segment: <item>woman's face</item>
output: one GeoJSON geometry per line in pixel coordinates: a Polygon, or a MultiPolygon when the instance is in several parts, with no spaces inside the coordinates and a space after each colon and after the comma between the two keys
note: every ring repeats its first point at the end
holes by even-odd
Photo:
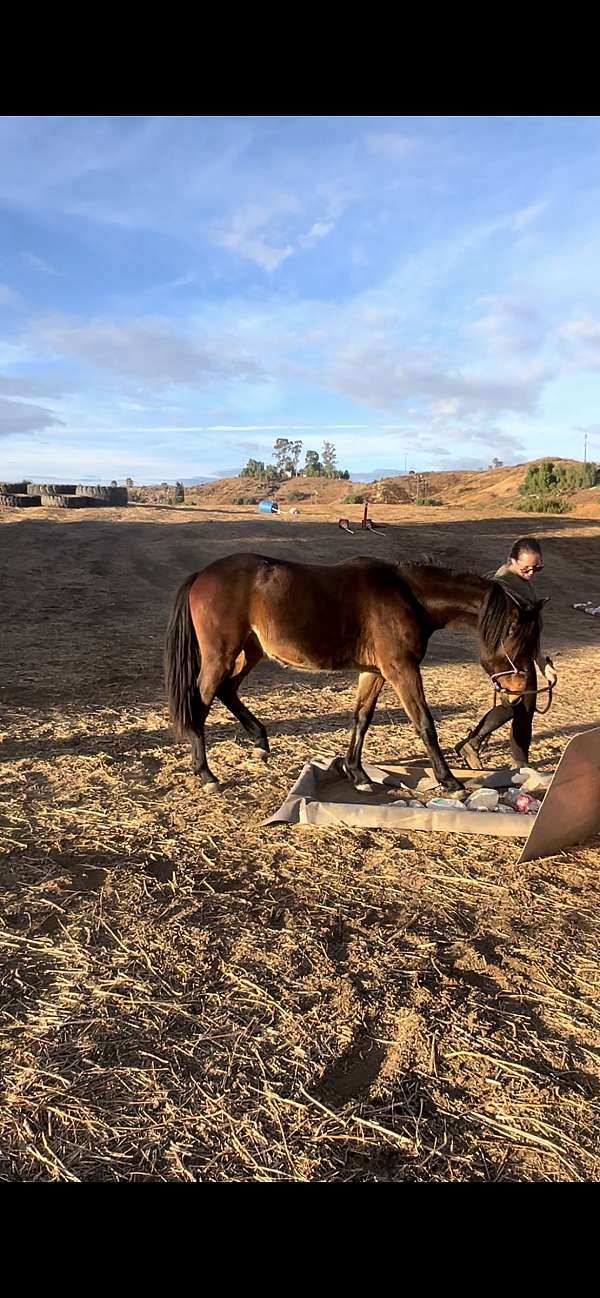
{"type": "Polygon", "coordinates": [[[518,558],[511,561],[511,565],[518,574],[525,580],[529,581],[543,566],[541,555],[535,551],[525,550],[519,554],[518,558]]]}

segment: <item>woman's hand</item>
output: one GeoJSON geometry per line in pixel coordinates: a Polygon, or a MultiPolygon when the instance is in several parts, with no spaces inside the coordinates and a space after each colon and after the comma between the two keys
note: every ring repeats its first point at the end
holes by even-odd
{"type": "Polygon", "coordinates": [[[545,664],[543,673],[545,678],[552,687],[556,686],[558,678],[552,663],[548,659],[545,664]]]}

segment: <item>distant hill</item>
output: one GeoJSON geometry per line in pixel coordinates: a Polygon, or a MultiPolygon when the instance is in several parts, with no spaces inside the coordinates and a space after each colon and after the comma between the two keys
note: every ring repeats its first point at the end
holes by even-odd
{"type": "MultiPolygon", "coordinates": [[[[418,483],[419,495],[440,504],[472,510],[485,509],[498,513],[514,507],[518,499],[519,488],[530,464],[540,460],[520,464],[480,470],[456,470],[410,474],[383,475],[375,479],[368,475],[357,475],[352,481],[335,479],[298,477],[268,486],[250,478],[233,477],[209,480],[188,487],[186,497],[190,503],[222,505],[232,504],[237,498],[267,495],[285,505],[306,503],[317,506],[342,505],[349,496],[359,495],[364,499],[377,504],[415,504],[418,483]]],[[[570,499],[578,513],[589,510],[596,516],[600,503],[600,487],[577,491],[570,499]]],[[[552,457],[555,463],[576,463],[564,457],[552,457]]]]}
{"type": "Polygon", "coordinates": [[[352,481],[357,482],[368,483],[384,479],[404,476],[402,470],[398,468],[393,468],[387,469],[383,468],[373,472],[359,472],[353,474],[352,481]]]}
{"type": "Polygon", "coordinates": [[[184,486],[192,486],[201,485],[222,480],[217,478],[208,476],[198,476],[179,479],[184,486]]]}

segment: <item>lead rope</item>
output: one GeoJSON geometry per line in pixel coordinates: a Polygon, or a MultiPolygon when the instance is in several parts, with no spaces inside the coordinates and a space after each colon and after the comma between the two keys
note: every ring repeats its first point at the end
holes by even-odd
{"type": "MultiPolygon", "coordinates": [[[[545,687],[522,691],[518,693],[517,704],[526,695],[531,696],[532,694],[536,696],[536,702],[534,711],[540,715],[544,715],[551,709],[553,698],[553,691],[554,687],[549,683],[545,687]],[[547,705],[543,708],[538,708],[537,699],[540,694],[548,694],[547,705]]],[[[496,706],[496,702],[497,694],[501,692],[501,688],[497,683],[500,677],[510,675],[524,675],[524,673],[519,671],[503,645],[502,646],[506,658],[510,665],[511,671],[494,673],[491,678],[493,685],[493,706],[496,706]]],[[[517,693],[513,691],[505,691],[506,694],[517,693]]]]}

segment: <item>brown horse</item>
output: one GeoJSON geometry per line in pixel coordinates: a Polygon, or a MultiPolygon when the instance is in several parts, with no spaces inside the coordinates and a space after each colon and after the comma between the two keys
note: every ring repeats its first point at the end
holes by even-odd
{"type": "Polygon", "coordinates": [[[217,696],[241,723],[263,754],[269,751],[266,729],[238,698],[239,685],[263,656],[297,669],[328,672],[355,669],[360,673],[352,734],[345,762],[346,773],[359,790],[372,788],[361,765],[363,743],[383,683],[389,681],[425,746],[440,784],[451,792],[463,787],[452,774],[439,745],[435,727],[425,696],[420,669],[432,633],[443,627],[463,624],[478,630],[480,661],[488,674],[503,673],[503,688],[516,698],[526,688],[526,672],[539,644],[541,606],[518,607],[498,582],[428,564],[399,564],[358,557],[334,566],[310,565],[241,552],[218,560],[185,581],[175,599],[166,637],[166,684],[171,717],[178,734],[191,737],[193,767],[205,787],[219,787],[206,759],[204,727],[213,700],[217,696]]]}

